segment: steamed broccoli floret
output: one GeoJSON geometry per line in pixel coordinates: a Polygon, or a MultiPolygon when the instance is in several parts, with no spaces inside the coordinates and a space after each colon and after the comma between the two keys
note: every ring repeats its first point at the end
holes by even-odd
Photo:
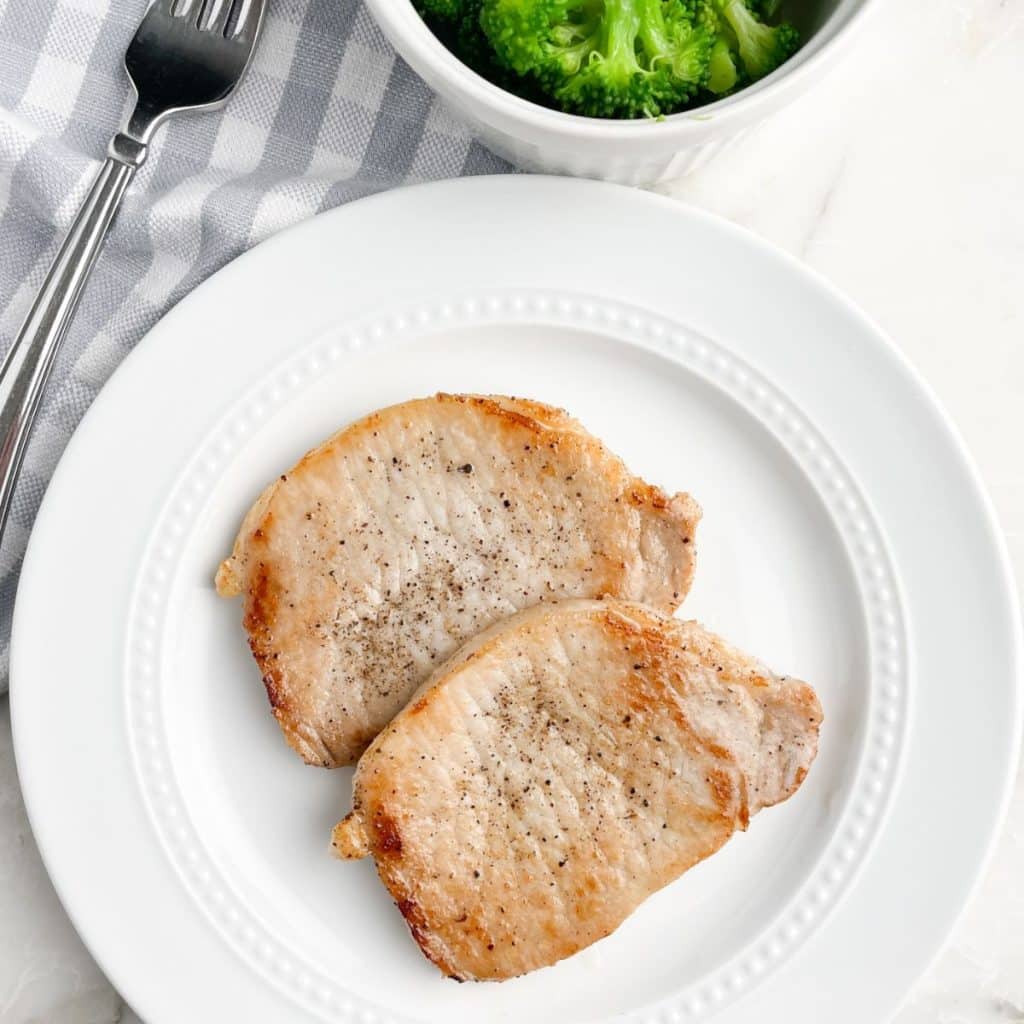
{"type": "Polygon", "coordinates": [[[481,25],[500,59],[520,75],[531,77],[562,109],[590,116],[629,118],[673,113],[695,97],[705,83],[714,35],[696,16],[696,0],[483,0],[481,25]]]}
{"type": "Polygon", "coordinates": [[[750,79],[755,80],[768,74],[790,57],[799,47],[799,35],[793,26],[786,24],[771,27],[760,21],[747,4],[746,0],[718,0],[723,18],[733,34],[743,67],[750,79]]]}
{"type": "Polygon", "coordinates": [[[479,20],[482,0],[413,0],[420,14],[447,45],[451,46],[454,42],[459,48],[456,52],[464,61],[468,55],[490,58],[489,47],[480,29],[479,20]]]}
{"type": "Polygon", "coordinates": [[[466,65],[493,83],[527,99],[538,98],[527,84],[498,59],[480,24],[481,0],[414,0],[417,10],[440,40],[466,65]]]}
{"type": "Polygon", "coordinates": [[[674,113],[733,91],[775,69],[798,48],[798,32],[790,25],[769,26],[779,0],[412,0],[422,16],[442,42],[473,70],[516,95],[572,113],[609,118],[654,117],[674,113]]]}

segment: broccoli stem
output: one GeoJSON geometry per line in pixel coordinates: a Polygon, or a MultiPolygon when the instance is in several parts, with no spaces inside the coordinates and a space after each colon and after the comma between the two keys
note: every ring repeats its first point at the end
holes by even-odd
{"type": "Polygon", "coordinates": [[[711,53],[707,85],[708,90],[716,95],[722,95],[731,91],[736,85],[738,78],[738,73],[728,41],[723,37],[719,37],[715,43],[711,53]]]}
{"type": "Polygon", "coordinates": [[[634,74],[643,70],[637,59],[636,52],[636,42],[642,18],[639,9],[639,0],[605,0],[605,15],[602,25],[602,42],[601,49],[614,72],[612,76],[626,81],[634,74]]]}
{"type": "Polygon", "coordinates": [[[664,55],[670,52],[671,46],[664,20],[662,0],[640,0],[641,8],[639,13],[640,23],[640,39],[643,45],[644,52],[650,56],[652,65],[659,55],[664,55]]]}

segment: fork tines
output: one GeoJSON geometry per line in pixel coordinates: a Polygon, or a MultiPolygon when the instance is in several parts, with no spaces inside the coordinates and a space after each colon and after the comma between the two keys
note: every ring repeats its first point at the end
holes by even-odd
{"type": "Polygon", "coordinates": [[[244,37],[252,34],[258,22],[261,3],[257,0],[157,0],[153,7],[170,16],[189,20],[202,31],[208,31],[223,35],[227,38],[244,37]]]}

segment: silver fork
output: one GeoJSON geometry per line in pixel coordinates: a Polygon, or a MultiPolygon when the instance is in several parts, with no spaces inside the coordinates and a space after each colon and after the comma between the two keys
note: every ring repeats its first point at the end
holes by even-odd
{"type": "Polygon", "coordinates": [[[128,186],[145,160],[154,133],[170,115],[186,111],[215,109],[223,105],[243,77],[249,65],[262,22],[265,0],[154,0],[126,51],[125,66],[136,96],[135,108],[123,130],[113,138],[104,164],[70,230],[0,370],[0,539],[6,526],[15,487],[43,391],[94,264],[128,186]]]}

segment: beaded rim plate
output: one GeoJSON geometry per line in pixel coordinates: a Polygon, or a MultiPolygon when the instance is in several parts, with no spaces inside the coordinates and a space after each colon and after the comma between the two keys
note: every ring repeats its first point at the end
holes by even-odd
{"type": "Polygon", "coordinates": [[[394,349],[436,332],[527,324],[551,337],[551,324],[593,330],[631,345],[642,346],[684,366],[730,396],[782,442],[819,493],[847,547],[867,622],[869,670],[862,695],[866,710],[861,761],[842,815],[831,825],[834,836],[813,870],[764,934],[751,934],[748,947],[688,991],[675,995],[661,1013],[652,1011],[647,1020],[700,1019],[750,987],[768,970],[784,961],[815,924],[825,917],[859,867],[882,820],[902,751],[908,695],[906,637],[897,584],[879,531],[856,484],[822,436],[773,385],[726,350],[670,322],[603,300],[542,292],[470,296],[392,311],[381,319],[355,323],[328,333],[269,373],[219,422],[170,494],[139,571],[126,642],[125,697],[136,770],[155,826],[185,885],[219,931],[258,974],[271,978],[302,1006],[328,1020],[360,1020],[367,1010],[385,1013],[382,1006],[361,999],[281,942],[234,891],[205,847],[174,777],[171,739],[161,712],[170,698],[159,689],[178,685],[174,671],[159,668],[167,659],[162,647],[188,642],[166,627],[175,573],[191,534],[203,521],[204,502],[239,446],[249,443],[255,429],[289,401],[302,401],[303,390],[344,359],[358,364],[367,349],[394,349]]]}
{"type": "MultiPolygon", "coordinates": [[[[177,991],[216,982],[218,1013],[246,1009],[249,1020],[455,1021],[497,1016],[575,1021],[628,1017],[639,1022],[761,1019],[774,998],[793,1020],[812,1019],[823,972],[801,979],[809,959],[842,957],[856,931],[848,893],[869,887],[882,862],[881,887],[901,891],[882,849],[922,766],[912,761],[922,711],[947,684],[970,649],[936,658],[938,617],[934,573],[904,522],[908,505],[937,528],[944,513],[985,556],[964,564],[954,590],[985,593],[997,629],[987,672],[989,742],[971,768],[986,791],[979,835],[944,857],[945,928],[977,873],[1002,804],[1017,741],[1018,649],[1003,553],[984,498],[934,405],[872,326],[806,272],[731,227],[649,196],[600,185],[543,179],[483,179],[408,190],[358,204],[280,236],[221,273],[175,310],[114,377],[68,450],[41,511],[17,605],[12,679],[18,761],[39,845],[68,909],[104,967],[151,1024],[177,1019],[177,991]],[[324,824],[347,800],[348,775],[296,770],[267,722],[256,675],[240,650],[237,613],[211,598],[208,571],[258,487],[323,435],[372,407],[436,389],[510,391],[565,405],[649,478],[692,492],[706,505],[697,588],[684,609],[781,668],[821,683],[826,722],[819,765],[791,803],[756,818],[749,833],[644,905],[613,937],[557,967],[503,986],[454,986],[425,971],[366,871],[326,863],[324,824]],[[565,267],[557,241],[623,246],[642,227],[648,240],[630,279],[600,266],[565,267]],[[83,702],[56,748],[80,751],[75,780],[60,779],[38,742],[47,707],[83,702]],[[123,936],[156,946],[153,922],[163,920],[176,949],[174,986],[145,966],[123,936]],[[883,445],[893,428],[864,386],[910,395],[888,412],[905,421],[917,402],[921,445],[883,445]],[[921,463],[960,477],[959,507],[937,512],[921,463]],[[126,498],[123,512],[75,507],[76,476],[126,498]],[[67,646],[50,644],[44,623],[71,619],[67,646]],[[45,606],[46,580],[70,558],[72,572],[45,606]],[[73,857],[57,835],[58,824],[86,837],[73,857]],[[126,441],[121,425],[141,419],[157,426],[126,441]],[[118,918],[121,941],[113,944],[98,907],[118,918]],[[86,529],[88,552],[60,556],[86,529]],[[662,940],[677,920],[694,932],[662,940]],[[479,259],[497,228],[503,246],[479,259]],[[81,676],[69,694],[70,650],[81,676]],[[617,228],[595,221],[618,206],[617,228]],[[728,301],[732,289],[746,286],[744,304],[728,301]],[[993,733],[992,710],[1001,702],[1006,712],[993,733]],[[871,410],[852,431],[849,415],[871,410]],[[88,828],[99,817],[114,835],[88,828]]],[[[879,963],[879,975],[897,974],[868,1005],[887,1012],[913,973],[879,963]]],[[[921,926],[913,966],[918,970],[942,937],[936,926],[921,926]]],[[[927,711],[936,742],[965,723],[927,711]]],[[[850,1020],[865,1019],[861,993],[850,993],[850,1020]]]]}

